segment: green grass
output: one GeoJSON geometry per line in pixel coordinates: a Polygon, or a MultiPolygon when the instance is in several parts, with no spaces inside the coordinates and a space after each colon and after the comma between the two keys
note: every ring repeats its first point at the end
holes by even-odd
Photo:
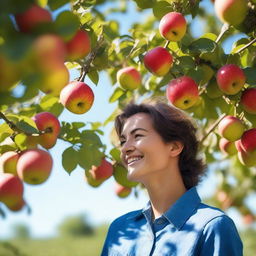
{"type": "Polygon", "coordinates": [[[5,241],[0,241],[0,256],[88,256],[99,256],[102,249],[106,234],[106,230],[98,230],[93,236],[87,237],[68,237],[64,238],[44,239],[37,240],[33,239],[17,239],[5,241]]]}

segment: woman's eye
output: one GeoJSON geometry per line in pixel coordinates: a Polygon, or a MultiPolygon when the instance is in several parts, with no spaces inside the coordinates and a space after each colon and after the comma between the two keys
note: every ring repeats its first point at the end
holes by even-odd
{"type": "Polygon", "coordinates": [[[122,146],[125,142],[126,141],[120,141],[120,146],[122,146]]]}
{"type": "Polygon", "coordinates": [[[135,137],[135,138],[144,136],[140,134],[136,134],[135,137]]]}

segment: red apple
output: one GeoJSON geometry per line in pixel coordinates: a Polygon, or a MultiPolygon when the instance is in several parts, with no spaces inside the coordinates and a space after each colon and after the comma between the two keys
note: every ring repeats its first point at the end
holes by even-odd
{"type": "Polygon", "coordinates": [[[120,183],[115,183],[115,192],[117,196],[121,198],[125,198],[129,196],[132,190],[132,188],[123,186],[123,185],[118,184],[120,183]]]}
{"type": "Polygon", "coordinates": [[[107,179],[112,176],[113,172],[113,167],[111,163],[109,162],[104,158],[103,158],[100,165],[99,166],[95,166],[93,165],[89,171],[92,176],[94,180],[103,181],[107,179]]]}
{"type": "Polygon", "coordinates": [[[67,59],[71,60],[75,60],[80,59],[85,57],[90,53],[91,49],[90,38],[87,32],[83,30],[78,30],[72,39],[70,40],[66,43],[67,53],[67,59]]]}
{"type": "Polygon", "coordinates": [[[242,144],[241,145],[241,140],[239,140],[235,142],[236,147],[238,151],[238,158],[240,162],[244,165],[248,167],[251,167],[256,166],[256,150],[249,152],[244,150],[242,144]]]}
{"type": "Polygon", "coordinates": [[[146,54],[144,57],[144,64],[147,69],[154,74],[158,76],[163,76],[167,74],[172,66],[173,62],[173,58],[169,51],[162,47],[157,47],[146,53],[146,54]]]}
{"type": "Polygon", "coordinates": [[[45,35],[41,35],[36,38],[32,45],[31,51],[32,59],[32,64],[41,71],[47,71],[57,67],[58,66],[63,65],[67,54],[67,52],[65,44],[61,37],[57,35],[53,34],[43,34],[45,35]]]}
{"type": "Polygon", "coordinates": [[[241,145],[244,151],[249,152],[255,151],[256,149],[256,128],[252,128],[244,132],[241,138],[241,145]]]}
{"type": "Polygon", "coordinates": [[[39,149],[30,149],[22,152],[17,164],[17,172],[19,177],[26,183],[35,185],[40,184],[46,181],[48,178],[51,172],[53,164],[53,161],[51,155],[47,152],[43,150],[39,149]]]}
{"type": "Polygon", "coordinates": [[[199,98],[199,94],[198,87],[195,81],[191,78],[187,76],[183,76],[176,79],[171,80],[166,89],[166,94],[169,101],[175,106],[181,109],[186,109],[191,107],[197,102],[199,98]]]}
{"type": "Polygon", "coordinates": [[[245,127],[243,123],[239,118],[233,116],[227,115],[229,116],[226,116],[219,122],[218,129],[219,134],[223,137],[230,141],[235,141],[241,138],[242,135],[245,129],[245,127]]]}
{"type": "Polygon", "coordinates": [[[187,24],[185,19],[181,13],[175,12],[170,12],[163,16],[160,22],[159,27],[160,34],[166,39],[170,41],[179,41],[182,39],[186,32],[187,24]]]}
{"type": "Polygon", "coordinates": [[[16,176],[12,174],[8,173],[3,173],[1,174],[0,175],[0,202],[2,202],[8,207],[13,207],[22,199],[24,190],[23,184],[21,180],[16,176]]]}
{"type": "Polygon", "coordinates": [[[219,147],[221,151],[225,154],[230,156],[236,154],[237,152],[236,145],[235,147],[235,142],[228,141],[227,139],[223,138],[221,138],[219,142],[219,147]]]}
{"type": "Polygon", "coordinates": [[[42,112],[37,114],[32,118],[33,119],[39,131],[43,131],[48,130],[48,132],[39,136],[38,141],[40,145],[47,149],[51,148],[56,144],[57,138],[60,132],[61,127],[60,126],[59,120],[53,114],[49,112],[42,112]]]}
{"type": "Polygon", "coordinates": [[[214,3],[215,11],[218,17],[222,22],[227,23],[233,25],[238,25],[243,22],[247,14],[248,8],[248,1],[246,0],[215,0],[214,3]]]}
{"type": "Polygon", "coordinates": [[[19,154],[17,152],[13,151],[9,151],[4,153],[0,156],[0,171],[1,169],[3,173],[10,173],[14,175],[17,175],[16,166],[17,168],[17,162],[19,158],[19,154]]]}
{"type": "Polygon", "coordinates": [[[53,68],[46,70],[40,74],[39,78],[35,81],[34,86],[38,87],[40,90],[46,94],[53,95],[51,96],[59,97],[61,90],[69,83],[69,79],[70,75],[69,76],[69,71],[65,65],[64,64],[60,64],[58,65],[53,68]]]}
{"type": "Polygon", "coordinates": [[[132,90],[136,89],[141,86],[141,76],[139,72],[133,67],[127,67],[120,69],[117,73],[117,80],[123,89],[132,90]]]}
{"type": "Polygon", "coordinates": [[[256,88],[249,88],[242,92],[241,100],[241,104],[244,110],[249,113],[252,114],[256,114],[256,88]]]}
{"type": "Polygon", "coordinates": [[[237,94],[243,87],[245,83],[246,79],[245,75],[242,69],[236,65],[232,64],[226,64],[218,70],[217,75],[217,82],[220,90],[226,94],[231,95],[237,94]]]}
{"type": "Polygon", "coordinates": [[[94,100],[94,94],[92,90],[88,85],[83,82],[75,81],[73,81],[63,88],[60,94],[60,101],[64,107],[68,109],[71,112],[77,114],[83,114],[90,110],[93,104],[94,100]]]}
{"type": "Polygon", "coordinates": [[[28,33],[32,31],[39,25],[44,23],[48,23],[52,21],[51,13],[47,10],[35,4],[34,4],[28,8],[28,9],[21,13],[16,14],[15,17],[16,22],[18,27],[21,32],[28,33]]]}

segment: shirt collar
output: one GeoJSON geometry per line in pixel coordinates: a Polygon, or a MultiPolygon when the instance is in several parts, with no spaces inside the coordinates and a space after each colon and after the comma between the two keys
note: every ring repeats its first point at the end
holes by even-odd
{"type": "Polygon", "coordinates": [[[163,214],[167,219],[170,222],[178,229],[180,229],[184,224],[191,216],[201,202],[201,200],[197,192],[196,187],[193,187],[190,189],[179,198],[167,211],[163,214]]]}
{"type": "MultiPolygon", "coordinates": [[[[178,229],[180,229],[198,207],[198,206],[201,202],[201,200],[197,192],[196,187],[192,187],[177,200],[163,215],[166,219],[170,222],[178,229]]],[[[150,201],[149,201],[144,208],[128,218],[137,220],[143,216],[147,219],[147,221],[151,223],[152,215],[152,209],[150,201]]]]}

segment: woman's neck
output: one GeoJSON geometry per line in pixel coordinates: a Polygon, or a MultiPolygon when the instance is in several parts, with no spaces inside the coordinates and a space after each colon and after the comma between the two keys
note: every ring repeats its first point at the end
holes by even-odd
{"type": "Polygon", "coordinates": [[[153,214],[153,220],[159,217],[170,208],[170,206],[174,204],[186,191],[186,189],[182,180],[179,170],[174,170],[174,169],[170,172],[161,174],[157,175],[150,181],[144,183],[145,186],[148,192],[149,197],[151,202],[153,214]]]}

